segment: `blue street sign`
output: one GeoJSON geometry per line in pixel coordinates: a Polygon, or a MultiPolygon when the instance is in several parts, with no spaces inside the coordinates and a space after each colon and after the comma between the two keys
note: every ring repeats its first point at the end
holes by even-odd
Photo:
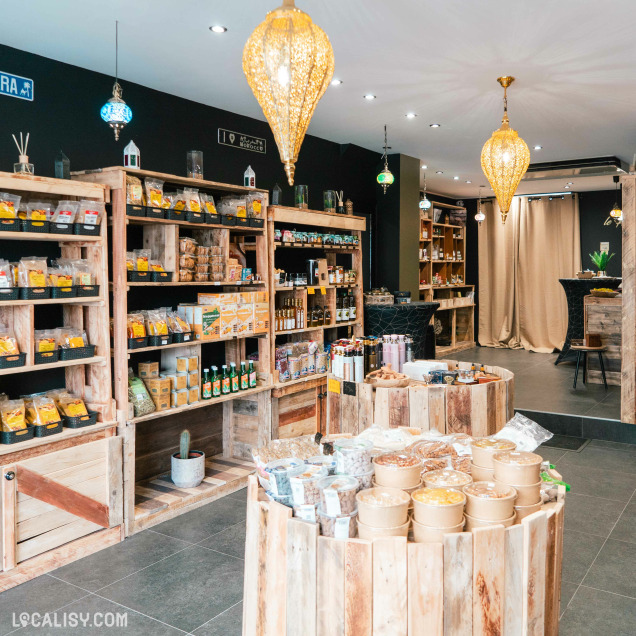
{"type": "Polygon", "coordinates": [[[31,79],[0,71],[0,95],[4,95],[26,100],[33,101],[34,97],[34,81],[31,79]]]}

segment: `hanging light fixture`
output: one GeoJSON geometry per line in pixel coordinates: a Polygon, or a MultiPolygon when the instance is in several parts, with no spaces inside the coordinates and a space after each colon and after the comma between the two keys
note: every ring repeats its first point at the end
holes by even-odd
{"type": "Polygon", "coordinates": [[[430,208],[432,204],[430,200],[428,200],[426,190],[427,189],[426,182],[426,174],[424,174],[424,178],[423,197],[420,201],[419,205],[419,209],[426,210],[430,209],[430,208]]]}
{"type": "Polygon", "coordinates": [[[618,202],[620,189],[619,182],[619,175],[613,176],[613,180],[615,184],[616,192],[615,203],[609,214],[609,216],[605,221],[604,225],[610,225],[613,220],[617,226],[622,225],[622,209],[618,202]]]}
{"type": "Polygon", "coordinates": [[[334,66],[333,50],[328,37],[322,29],[313,23],[308,15],[295,7],[294,0],[283,0],[282,6],[268,13],[265,20],[253,31],[244,48],[243,55],[243,69],[250,87],[271,127],[290,186],[294,183],[295,166],[305,134],[318,102],[326,90],[333,76],[334,66]]]}
{"type": "Polygon", "coordinates": [[[113,86],[113,95],[101,109],[100,113],[103,120],[108,123],[114,131],[116,142],[119,138],[119,132],[132,120],[132,111],[128,105],[122,100],[122,89],[118,81],[118,21],[116,21],[116,55],[115,82],[113,86]]]}
{"type": "Polygon", "coordinates": [[[388,167],[388,156],[387,152],[388,148],[387,141],[387,127],[385,124],[384,129],[384,153],[382,158],[384,159],[384,167],[382,171],[378,174],[377,179],[378,183],[383,186],[384,194],[386,194],[386,190],[388,186],[394,183],[394,176],[391,172],[388,167]]]}
{"type": "Polygon", "coordinates": [[[480,227],[485,218],[486,218],[483,212],[482,207],[482,188],[485,186],[480,186],[479,191],[478,206],[478,210],[475,215],[475,219],[478,223],[480,227]]]}
{"type": "Polygon", "coordinates": [[[527,170],[530,160],[530,153],[527,145],[517,132],[510,128],[507,110],[507,89],[514,80],[512,76],[503,76],[497,80],[504,89],[504,113],[501,127],[493,133],[490,139],[484,144],[481,154],[481,165],[484,173],[494,190],[501,212],[504,225],[514,195],[521,179],[527,170]]]}

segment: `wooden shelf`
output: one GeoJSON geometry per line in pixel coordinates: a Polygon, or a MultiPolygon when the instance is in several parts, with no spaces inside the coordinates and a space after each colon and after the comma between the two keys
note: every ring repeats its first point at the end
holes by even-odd
{"type": "Polygon", "coordinates": [[[251,282],[233,281],[207,282],[187,282],[173,281],[171,282],[152,282],[148,283],[144,282],[126,282],[128,286],[144,287],[163,286],[213,286],[217,287],[228,286],[253,287],[263,286],[267,284],[265,281],[251,282]]]}
{"type": "Polygon", "coordinates": [[[90,243],[100,242],[102,239],[101,235],[97,236],[89,236],[69,234],[56,234],[48,233],[26,232],[16,232],[0,231],[0,240],[15,240],[44,241],[65,243],[70,242],[79,243],[83,242],[90,243]]]}
{"type": "Polygon", "coordinates": [[[273,291],[278,292],[300,290],[308,289],[312,288],[315,290],[319,290],[321,287],[327,289],[351,289],[360,287],[358,283],[348,283],[346,284],[324,285],[292,286],[294,287],[275,287],[273,291]]]}
{"type": "Polygon", "coordinates": [[[442,346],[436,347],[436,358],[443,359],[450,354],[454,353],[475,347],[475,342],[471,340],[471,341],[458,342],[455,346],[442,346]]]}
{"type": "Polygon", "coordinates": [[[463,263],[464,261],[465,260],[460,260],[454,259],[456,260],[451,259],[448,259],[444,260],[432,260],[431,262],[435,264],[436,263],[463,263]]]}
{"type": "Polygon", "coordinates": [[[94,356],[94,357],[62,361],[51,363],[24,366],[5,369],[0,369],[0,376],[21,373],[26,373],[36,371],[80,365],[88,365],[105,363],[106,358],[99,356],[94,356]]]}
{"type": "Polygon", "coordinates": [[[103,299],[100,297],[76,297],[72,298],[51,299],[29,300],[22,300],[22,299],[10,301],[0,301],[0,306],[8,306],[6,307],[25,305],[44,305],[67,304],[91,305],[99,303],[103,303],[103,299]]]}
{"type": "Polygon", "coordinates": [[[25,450],[43,446],[72,438],[81,437],[104,429],[116,427],[116,422],[110,422],[100,422],[93,425],[77,429],[69,428],[64,428],[62,432],[51,436],[39,438],[35,437],[29,440],[12,444],[0,444],[0,456],[16,453],[25,450]]]}
{"type": "Polygon", "coordinates": [[[27,176],[3,172],[0,175],[0,191],[13,190],[38,194],[63,196],[69,196],[102,200],[107,200],[107,191],[104,185],[93,183],[79,183],[74,181],[31,175],[27,176]]]}
{"type": "Polygon", "coordinates": [[[239,226],[230,226],[218,224],[196,223],[166,219],[159,219],[143,217],[126,216],[126,225],[177,225],[183,227],[187,227],[191,229],[220,229],[243,233],[254,234],[263,234],[266,228],[258,228],[239,226]]]}
{"type": "MultiPolygon", "coordinates": [[[[473,303],[470,304],[453,306],[441,307],[439,307],[436,311],[436,312],[443,311],[455,310],[474,307],[476,305],[473,303]]],[[[434,299],[433,302],[436,302],[440,299],[434,299]]]]}
{"type": "MultiPolygon", "coordinates": [[[[458,225],[449,224],[445,224],[433,222],[433,226],[436,227],[442,227],[460,229],[464,229],[464,226],[458,225]]],[[[451,208],[461,210],[466,209],[464,208],[454,206],[450,206],[451,208]]]]}
{"type": "Polygon", "coordinates": [[[319,249],[327,251],[342,252],[353,252],[360,248],[359,246],[347,245],[330,245],[314,244],[292,243],[274,242],[274,249],[284,248],[289,249],[319,249]]]}
{"type": "Polygon", "coordinates": [[[292,386],[310,382],[313,380],[317,380],[328,377],[328,373],[316,373],[294,380],[290,380],[286,382],[278,382],[273,385],[272,389],[278,389],[292,386]]]}
{"type": "Polygon", "coordinates": [[[278,331],[274,332],[274,336],[286,335],[298,333],[302,333],[312,331],[330,329],[357,325],[362,323],[359,319],[354,321],[350,321],[331,324],[292,330],[278,331]]]}
{"type": "Polygon", "coordinates": [[[330,213],[320,211],[281,206],[270,206],[268,209],[268,218],[276,222],[281,222],[302,225],[321,226],[325,228],[334,228],[346,230],[366,231],[366,219],[363,217],[330,213]]]}
{"type": "Polygon", "coordinates": [[[189,342],[179,343],[174,343],[167,345],[152,346],[126,350],[130,354],[142,353],[152,351],[186,347],[217,343],[222,342],[226,342],[248,338],[262,338],[267,336],[267,333],[261,333],[257,334],[249,333],[248,334],[234,335],[226,337],[206,340],[193,340],[189,342]]]}
{"type": "Polygon", "coordinates": [[[431,287],[434,289],[443,289],[462,288],[473,288],[474,286],[475,285],[457,284],[452,284],[448,285],[432,285],[431,287]]]}
{"type": "Polygon", "coordinates": [[[192,404],[185,405],[180,407],[172,408],[163,411],[155,412],[129,420],[129,424],[134,424],[163,417],[187,412],[192,410],[226,402],[238,398],[245,397],[271,389],[271,385],[265,385],[254,388],[206,400],[201,400],[192,404]]]}

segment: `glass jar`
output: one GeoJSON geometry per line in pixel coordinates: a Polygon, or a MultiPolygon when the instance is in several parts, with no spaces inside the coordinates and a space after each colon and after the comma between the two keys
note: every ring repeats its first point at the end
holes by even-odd
{"type": "Polygon", "coordinates": [[[188,178],[203,179],[203,152],[196,150],[187,151],[187,174],[188,178]]]}
{"type": "Polygon", "coordinates": [[[295,207],[302,209],[309,209],[308,200],[308,185],[296,185],[294,188],[294,195],[295,207]]]}
{"type": "Polygon", "coordinates": [[[325,212],[330,213],[336,213],[336,192],[332,190],[323,191],[323,208],[325,212]]]}

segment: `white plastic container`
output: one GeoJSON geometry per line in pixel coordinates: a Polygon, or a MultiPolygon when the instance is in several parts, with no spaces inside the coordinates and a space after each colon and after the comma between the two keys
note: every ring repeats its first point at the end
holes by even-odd
{"type": "Polygon", "coordinates": [[[317,485],[318,481],[327,475],[327,469],[323,466],[311,465],[307,464],[302,472],[290,478],[292,494],[292,498],[294,505],[298,505],[311,504],[315,505],[319,503],[320,499],[319,491],[317,485]]]}
{"type": "Polygon", "coordinates": [[[373,444],[370,440],[345,438],[334,441],[334,445],[336,464],[336,472],[340,474],[361,474],[366,472],[372,467],[371,462],[371,453],[373,448],[373,444]]]}
{"type": "Polygon", "coordinates": [[[318,455],[309,458],[306,461],[307,464],[323,466],[327,469],[327,475],[334,475],[336,470],[336,458],[332,455],[318,455]]]}
{"type": "Polygon", "coordinates": [[[265,467],[265,471],[268,475],[269,486],[268,491],[272,493],[275,497],[291,497],[292,493],[290,479],[303,471],[306,465],[302,460],[295,458],[283,458],[285,459],[276,460],[269,462],[265,467]]]}
{"type": "Polygon", "coordinates": [[[357,509],[350,514],[328,515],[319,507],[317,510],[317,515],[321,533],[324,536],[340,539],[352,538],[356,536],[357,530],[357,509]]]}
{"type": "Polygon", "coordinates": [[[353,477],[346,475],[334,475],[336,476],[324,477],[319,480],[316,484],[320,494],[320,509],[327,515],[333,516],[343,514],[348,514],[357,509],[356,496],[358,490],[359,482],[353,477]]]}

